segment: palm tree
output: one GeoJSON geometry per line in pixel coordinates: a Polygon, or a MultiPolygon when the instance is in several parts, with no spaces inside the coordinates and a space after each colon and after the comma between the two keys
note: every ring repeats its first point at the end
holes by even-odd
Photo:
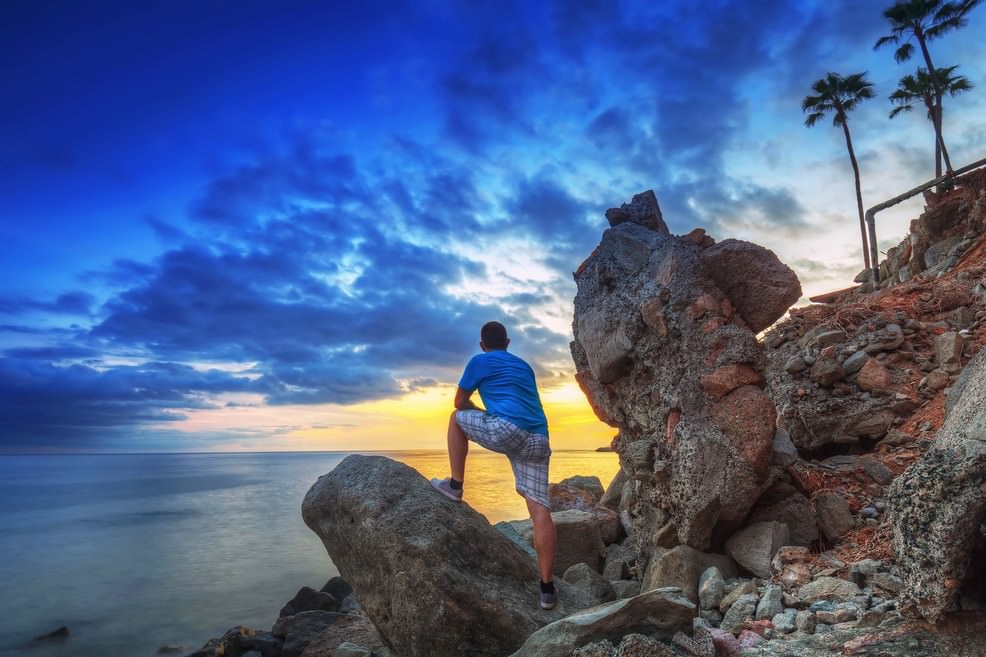
{"type": "MultiPolygon", "coordinates": [[[[906,75],[901,78],[895,91],[888,97],[896,106],[889,114],[891,119],[904,112],[909,112],[919,102],[923,104],[926,110],[928,119],[934,123],[936,115],[940,124],[942,117],[942,109],[941,99],[936,99],[934,85],[931,77],[926,69],[919,67],[915,75],[906,75]]],[[[952,74],[958,66],[938,68],[936,74],[940,84],[942,93],[954,96],[959,93],[970,90],[973,86],[966,77],[952,74]]],[[[935,146],[936,178],[942,176],[941,161],[941,146],[936,136],[935,146]]]]}
{"type": "Polygon", "coordinates": [[[865,267],[870,269],[870,262],[861,190],[859,169],[853,147],[848,124],[848,115],[861,101],[874,97],[873,84],[866,80],[866,73],[856,73],[843,77],[830,71],[826,77],[818,80],[811,86],[816,95],[809,95],[803,100],[802,107],[803,112],[810,112],[805,121],[806,127],[811,127],[828,113],[833,113],[833,125],[843,128],[850,160],[854,171],[856,195],[865,267]]]}
{"type": "MultiPolygon", "coordinates": [[[[963,0],[955,1],[933,0],[900,0],[883,12],[883,16],[888,20],[891,26],[891,34],[880,38],[873,47],[878,48],[889,43],[900,44],[895,53],[895,60],[901,62],[909,60],[914,50],[913,37],[920,49],[935,92],[935,106],[940,106],[943,87],[933,63],[926,43],[966,24],[969,12],[983,0],[963,0]]],[[[934,111],[932,117],[938,143],[945,163],[946,171],[949,175],[953,171],[948,153],[942,138],[941,117],[934,111]]]]}

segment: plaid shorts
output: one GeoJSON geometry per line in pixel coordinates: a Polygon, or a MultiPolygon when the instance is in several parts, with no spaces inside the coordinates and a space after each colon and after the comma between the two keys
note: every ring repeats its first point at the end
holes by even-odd
{"type": "Polygon", "coordinates": [[[531,433],[505,420],[477,410],[460,410],[455,413],[455,420],[468,438],[486,449],[508,456],[515,478],[515,488],[520,495],[550,509],[550,503],[548,493],[548,469],[551,452],[547,436],[531,433]]]}

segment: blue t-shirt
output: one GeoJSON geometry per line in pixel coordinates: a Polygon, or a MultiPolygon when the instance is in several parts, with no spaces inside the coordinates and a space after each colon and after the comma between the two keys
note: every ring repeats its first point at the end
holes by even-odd
{"type": "Polygon", "coordinates": [[[470,393],[478,390],[486,411],[491,415],[502,418],[532,433],[548,436],[547,422],[537,389],[533,370],[524,360],[504,350],[492,350],[475,355],[468,363],[459,382],[459,387],[470,393]]]}

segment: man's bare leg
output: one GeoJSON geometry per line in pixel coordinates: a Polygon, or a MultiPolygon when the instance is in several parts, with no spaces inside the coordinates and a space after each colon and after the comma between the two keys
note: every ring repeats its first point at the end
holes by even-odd
{"type": "Polygon", "coordinates": [[[555,559],[556,543],[556,529],[549,509],[542,505],[529,499],[525,498],[532,521],[534,533],[534,546],[538,559],[538,565],[541,581],[547,583],[553,581],[553,571],[555,559]]]}
{"type": "Polygon", "coordinates": [[[447,438],[451,474],[451,478],[463,483],[466,458],[468,453],[469,446],[469,442],[464,432],[456,421],[454,410],[449,419],[447,438]]]}

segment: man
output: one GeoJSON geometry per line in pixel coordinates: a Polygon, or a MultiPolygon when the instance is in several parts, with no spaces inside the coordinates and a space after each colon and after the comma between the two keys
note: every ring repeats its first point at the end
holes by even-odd
{"type": "Polygon", "coordinates": [[[556,535],[548,497],[548,470],[550,453],[547,422],[539,396],[533,371],[525,361],[507,352],[509,341],[505,327],[495,320],[484,325],[481,330],[480,352],[469,361],[459,382],[448,427],[448,442],[451,476],[443,480],[433,479],[432,484],[439,492],[456,501],[461,501],[466,459],[470,440],[489,450],[508,455],[514,475],[516,491],[525,498],[534,528],[534,545],[538,560],[541,590],[538,602],[543,609],[552,609],[557,597],[553,581],[556,535]],[[486,409],[480,409],[470,398],[477,389],[486,409]]]}

